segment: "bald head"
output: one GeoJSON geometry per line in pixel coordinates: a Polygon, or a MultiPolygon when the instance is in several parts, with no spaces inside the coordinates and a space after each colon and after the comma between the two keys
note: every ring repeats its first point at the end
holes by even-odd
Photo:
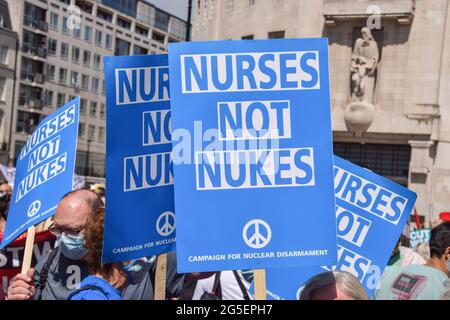
{"type": "Polygon", "coordinates": [[[55,218],[55,225],[60,229],[64,231],[75,231],[84,229],[84,227],[90,215],[95,214],[103,204],[97,195],[93,192],[88,190],[84,189],[73,191],[65,195],[60,202],[57,208],[55,218]]]}

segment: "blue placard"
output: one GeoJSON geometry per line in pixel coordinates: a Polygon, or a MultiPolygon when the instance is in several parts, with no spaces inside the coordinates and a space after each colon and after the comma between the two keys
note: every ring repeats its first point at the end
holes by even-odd
{"type": "Polygon", "coordinates": [[[78,133],[79,111],[79,96],[42,120],[35,129],[18,156],[12,197],[5,231],[0,249],[6,246],[30,227],[37,224],[53,215],[57,206],[63,195],[72,190],[78,133]]]}
{"type": "Polygon", "coordinates": [[[267,283],[268,297],[274,299],[297,299],[305,282],[314,275],[329,270],[336,269],[352,273],[361,281],[369,296],[373,295],[381,276],[414,206],[416,199],[416,194],[408,189],[361,167],[335,156],[334,160],[335,166],[334,173],[335,177],[336,211],[338,242],[338,263],[336,268],[321,267],[277,269],[267,270],[267,283]]]}
{"type": "Polygon", "coordinates": [[[120,261],[165,253],[174,250],[175,242],[175,222],[173,192],[173,179],[171,155],[171,117],[169,97],[169,72],[167,55],[149,55],[129,57],[104,57],[106,88],[107,116],[106,175],[106,196],[105,229],[103,253],[103,262],[120,261]]]}
{"type": "Polygon", "coordinates": [[[186,272],[334,264],[337,258],[337,245],[334,209],[332,142],[328,69],[328,39],[289,39],[285,40],[198,42],[169,44],[171,106],[173,121],[173,141],[175,188],[175,205],[177,212],[177,258],[178,272],[186,272]]]}

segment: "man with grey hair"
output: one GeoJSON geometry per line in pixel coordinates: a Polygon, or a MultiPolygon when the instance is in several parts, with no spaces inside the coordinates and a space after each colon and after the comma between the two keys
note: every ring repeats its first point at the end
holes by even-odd
{"type": "Polygon", "coordinates": [[[308,280],[300,295],[300,300],[368,300],[368,296],[359,280],[349,272],[344,272],[335,270],[321,273],[313,277],[308,280]]]}
{"type": "MultiPolygon", "coordinates": [[[[82,279],[89,276],[88,264],[85,260],[88,252],[83,246],[84,242],[83,231],[89,217],[98,211],[104,204],[93,191],[82,189],[71,192],[64,196],[57,207],[53,225],[49,230],[57,236],[58,246],[40,259],[34,268],[30,269],[26,275],[20,274],[15,277],[8,289],[7,299],[12,300],[59,300],[66,299],[71,292],[76,289],[82,279]]],[[[153,298],[153,288],[149,274],[138,284],[128,286],[123,293],[124,299],[140,299],[147,300],[153,298]]]]}

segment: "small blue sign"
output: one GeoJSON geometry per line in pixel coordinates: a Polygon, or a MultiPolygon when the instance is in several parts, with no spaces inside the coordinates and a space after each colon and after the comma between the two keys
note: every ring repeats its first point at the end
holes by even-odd
{"type": "Polygon", "coordinates": [[[104,57],[106,88],[107,117],[106,176],[106,198],[105,229],[103,253],[103,262],[120,261],[165,253],[174,250],[175,242],[175,221],[173,191],[173,178],[171,152],[171,117],[169,97],[169,72],[167,55],[149,55],[145,56],[104,57]]]}
{"type": "Polygon", "coordinates": [[[338,239],[338,263],[336,267],[329,267],[294,268],[279,270],[275,269],[267,270],[267,283],[268,297],[274,299],[297,299],[305,282],[311,277],[319,273],[334,269],[350,272],[361,281],[369,296],[373,295],[392,252],[407,222],[416,200],[416,194],[410,190],[370,171],[335,156],[334,161],[334,181],[336,200],[336,219],[338,239]]]}
{"type": "Polygon", "coordinates": [[[173,143],[175,188],[175,205],[177,212],[177,264],[179,273],[222,270],[327,265],[336,263],[337,255],[336,222],[334,208],[332,142],[328,66],[328,44],[326,39],[289,39],[284,40],[196,42],[169,44],[171,107],[173,119],[173,143]]]}
{"type": "Polygon", "coordinates": [[[53,215],[60,200],[66,193],[72,190],[78,133],[79,111],[79,96],[42,120],[32,133],[18,156],[12,197],[6,226],[0,249],[6,246],[30,227],[37,224],[53,215]]]}

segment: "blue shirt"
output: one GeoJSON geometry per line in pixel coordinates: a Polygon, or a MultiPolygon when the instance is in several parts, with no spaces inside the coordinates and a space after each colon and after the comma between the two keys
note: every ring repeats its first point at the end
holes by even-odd
{"type": "Polygon", "coordinates": [[[104,280],[96,276],[89,276],[82,280],[80,284],[80,288],[87,286],[94,286],[99,288],[103,291],[92,289],[83,290],[79,292],[72,296],[70,300],[122,300],[122,296],[120,291],[112,286],[111,284],[104,280]]]}

